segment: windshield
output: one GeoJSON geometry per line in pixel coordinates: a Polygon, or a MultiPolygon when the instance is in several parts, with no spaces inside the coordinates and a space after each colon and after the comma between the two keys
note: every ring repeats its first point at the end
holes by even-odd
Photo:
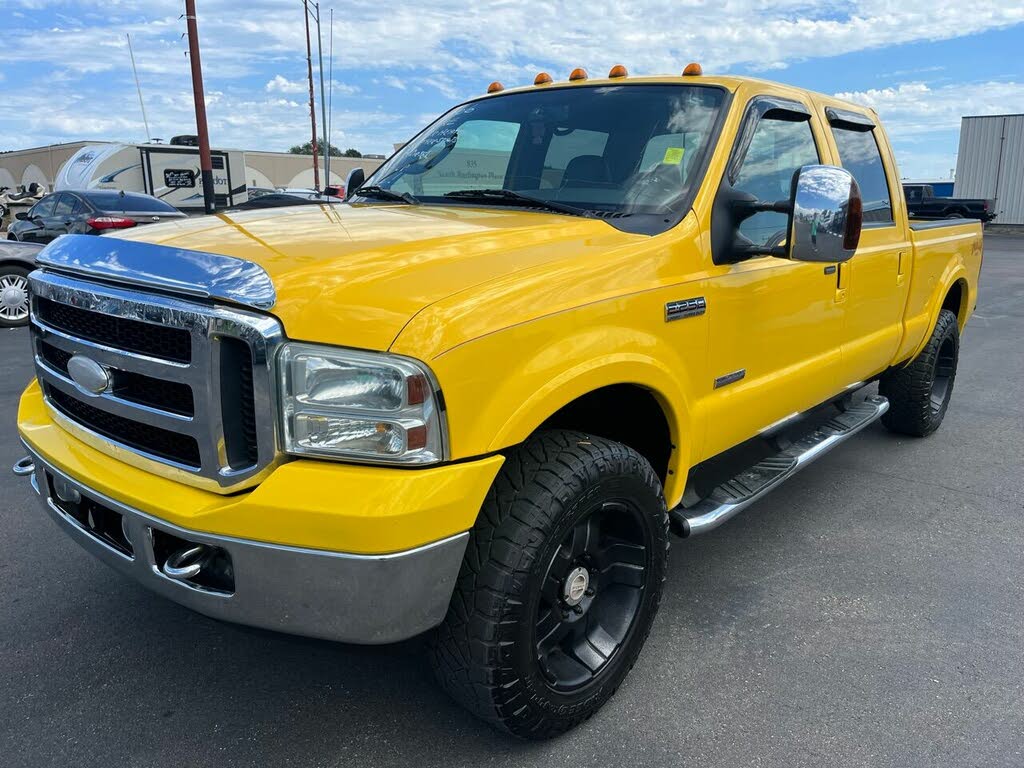
{"type": "Polygon", "coordinates": [[[567,211],[603,217],[620,226],[622,217],[650,217],[663,229],[683,215],[697,186],[725,95],[721,88],[690,85],[618,85],[537,90],[483,99],[454,108],[419,135],[375,172],[365,185],[411,196],[420,203],[454,205],[529,205],[530,200],[559,204],[567,211]],[[478,190],[506,190],[522,196],[474,195],[478,190]]]}

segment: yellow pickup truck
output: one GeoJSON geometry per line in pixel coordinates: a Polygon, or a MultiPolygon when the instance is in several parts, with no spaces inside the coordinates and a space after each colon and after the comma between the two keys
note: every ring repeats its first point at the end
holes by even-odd
{"type": "Polygon", "coordinates": [[[192,218],[99,237],[64,236],[46,247],[31,278],[31,342],[37,376],[22,396],[17,426],[28,453],[13,469],[29,477],[56,524],[92,554],[161,595],[215,618],[356,644],[393,642],[429,631],[428,652],[443,687],[476,714],[518,736],[542,739],[565,731],[593,714],[624,681],[650,631],[664,587],[684,589],[665,571],[670,532],[687,537],[709,531],[878,418],[893,432],[924,437],[939,428],[952,394],[961,333],[975,305],[983,249],[979,222],[909,220],[891,148],[874,111],[804,90],[747,78],[706,76],[693,64],[681,76],[631,77],[620,65],[598,80],[577,69],[565,83],[542,73],[531,87],[505,89],[500,85],[442,115],[365,180],[355,171],[347,202],[192,218]]]}

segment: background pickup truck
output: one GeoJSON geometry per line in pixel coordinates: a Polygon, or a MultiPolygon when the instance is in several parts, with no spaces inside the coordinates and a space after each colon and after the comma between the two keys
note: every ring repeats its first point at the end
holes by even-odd
{"type": "Polygon", "coordinates": [[[927,219],[952,218],[973,218],[987,223],[996,217],[993,200],[935,196],[932,185],[914,184],[904,184],[903,188],[909,214],[912,218],[927,219]]]}
{"type": "Polygon", "coordinates": [[[962,330],[976,304],[982,229],[977,221],[910,221],[887,137],[871,110],[805,91],[752,79],[704,76],[691,64],[680,77],[630,77],[620,65],[596,81],[579,70],[561,84],[542,74],[533,87],[490,91],[445,113],[364,181],[354,177],[347,202],[197,218],[94,237],[67,235],[45,248],[32,275],[31,341],[37,375],[22,396],[17,424],[28,453],[14,471],[30,477],[48,514],[87,551],[161,595],[220,619],[347,642],[385,643],[430,631],[429,656],[440,682],[458,701],[495,726],[529,739],[556,736],[588,718],[616,691],[641,651],[665,589],[688,589],[666,570],[670,531],[683,538],[710,531],[876,420],[900,435],[925,436],[939,428],[952,396],[962,330]]]}

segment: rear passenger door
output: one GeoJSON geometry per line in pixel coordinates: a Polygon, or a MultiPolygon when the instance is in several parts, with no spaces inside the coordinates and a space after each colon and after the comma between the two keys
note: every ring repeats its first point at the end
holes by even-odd
{"type": "Polygon", "coordinates": [[[837,289],[845,304],[842,343],[841,384],[845,386],[868,378],[884,370],[893,361],[903,333],[903,316],[909,288],[909,262],[912,252],[906,225],[906,215],[898,178],[885,136],[871,115],[835,107],[826,107],[824,116],[829,126],[836,164],[850,171],[860,187],[863,203],[864,223],[858,249],[850,261],[840,265],[837,272],[837,289]]]}
{"type": "Polygon", "coordinates": [[[78,201],[75,196],[67,193],[63,193],[58,196],[53,215],[48,228],[50,237],[54,238],[62,234],[66,234],[71,231],[74,224],[74,218],[78,201]]]}

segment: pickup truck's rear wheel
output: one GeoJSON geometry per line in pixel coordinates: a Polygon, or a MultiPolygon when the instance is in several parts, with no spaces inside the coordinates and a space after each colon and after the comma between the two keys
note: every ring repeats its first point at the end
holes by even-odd
{"type": "Polygon", "coordinates": [[[431,657],[438,679],[454,698],[479,717],[524,738],[548,738],[564,732],[591,716],[611,697],[635,661],[648,634],[660,601],[668,551],[668,519],[660,483],[648,461],[627,446],[578,432],[554,431],[540,433],[512,451],[487,497],[473,531],[448,615],[431,642],[431,657]]]}
{"type": "Polygon", "coordinates": [[[923,351],[907,366],[887,372],[880,381],[879,393],[889,399],[890,409],[882,418],[883,423],[890,431],[915,436],[927,436],[936,430],[942,422],[951,397],[958,363],[959,339],[957,317],[951,310],[940,310],[938,321],[923,351]]]}

